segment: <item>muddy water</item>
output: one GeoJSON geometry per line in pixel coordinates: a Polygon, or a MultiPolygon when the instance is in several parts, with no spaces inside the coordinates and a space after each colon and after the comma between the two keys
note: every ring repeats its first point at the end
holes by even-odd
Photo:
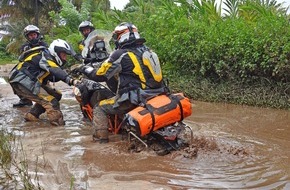
{"type": "Polygon", "coordinates": [[[127,151],[127,142],[118,136],[110,136],[111,143],[103,145],[92,142],[90,124],[83,121],[78,105],[71,95],[71,88],[63,84],[58,84],[64,93],[64,98],[60,103],[67,124],[63,127],[54,127],[47,124],[45,114],[40,122],[34,123],[24,122],[22,116],[29,108],[12,109],[12,103],[18,100],[12,93],[9,85],[0,83],[1,104],[0,109],[0,126],[14,132],[22,141],[29,168],[30,174],[34,176],[37,171],[38,183],[45,189],[54,189],[58,190],[69,189],[72,185],[74,189],[156,189],[160,190],[169,189],[290,189],[290,111],[221,104],[216,104],[193,101],[193,108],[194,112],[191,117],[187,118],[186,123],[191,126],[194,131],[194,139],[193,144],[190,148],[161,157],[149,151],[144,151],[140,153],[131,153],[127,151]]]}

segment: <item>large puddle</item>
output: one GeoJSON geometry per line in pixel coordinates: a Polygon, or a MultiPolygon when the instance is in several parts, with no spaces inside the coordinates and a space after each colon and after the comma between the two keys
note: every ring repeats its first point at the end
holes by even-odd
{"type": "Polygon", "coordinates": [[[0,84],[1,91],[0,126],[14,132],[21,139],[29,166],[30,175],[37,173],[39,185],[46,189],[78,189],[154,189],[158,190],[171,189],[290,189],[290,111],[221,104],[206,103],[193,101],[193,113],[191,117],[187,118],[186,123],[193,128],[195,141],[204,146],[190,146],[195,149],[194,154],[185,150],[176,152],[165,156],[157,156],[153,152],[145,151],[138,153],[131,153],[127,151],[127,142],[120,140],[119,136],[110,136],[111,142],[107,144],[99,144],[92,141],[90,124],[82,121],[82,116],[77,103],[73,98],[71,88],[65,84],[57,84],[65,94],[61,102],[61,107],[67,124],[63,127],[52,127],[46,121],[35,123],[24,122],[23,115],[29,108],[15,109],[11,104],[19,100],[13,94],[10,86],[4,82],[0,84]]]}

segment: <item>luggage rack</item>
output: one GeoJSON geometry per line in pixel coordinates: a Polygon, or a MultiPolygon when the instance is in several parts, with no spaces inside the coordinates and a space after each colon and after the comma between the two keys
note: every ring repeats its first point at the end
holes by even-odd
{"type": "MultiPolygon", "coordinates": [[[[174,125],[175,127],[180,126],[182,128],[186,130],[187,129],[189,129],[190,133],[190,144],[194,143],[193,142],[193,131],[190,126],[189,126],[183,122],[178,122],[174,125]]],[[[137,135],[131,131],[129,131],[128,134],[128,141],[131,142],[131,136],[135,137],[135,138],[145,146],[145,148],[148,148],[149,147],[148,144],[137,135]]]]}

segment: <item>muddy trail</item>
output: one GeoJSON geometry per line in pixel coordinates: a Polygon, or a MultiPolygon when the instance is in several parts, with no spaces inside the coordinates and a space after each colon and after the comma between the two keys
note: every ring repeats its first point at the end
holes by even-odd
{"type": "Polygon", "coordinates": [[[135,153],[128,150],[128,141],[117,135],[110,135],[110,144],[99,144],[92,141],[91,123],[83,121],[79,106],[72,94],[72,88],[63,83],[55,84],[63,93],[63,98],[60,102],[66,124],[62,127],[51,126],[46,120],[45,114],[41,116],[42,121],[33,123],[24,121],[23,115],[30,108],[12,108],[12,104],[18,101],[11,88],[4,80],[0,78],[0,104],[0,127],[12,132],[21,140],[29,169],[29,174],[38,178],[33,178],[35,183],[45,189],[53,190],[72,189],[80,190],[85,189],[127,189],[154,189],[158,190],[177,189],[290,189],[290,183],[290,112],[285,110],[279,110],[222,104],[205,103],[193,101],[193,114],[184,121],[194,130],[193,142],[188,147],[164,156],[157,156],[155,152],[149,150],[135,153]]]}

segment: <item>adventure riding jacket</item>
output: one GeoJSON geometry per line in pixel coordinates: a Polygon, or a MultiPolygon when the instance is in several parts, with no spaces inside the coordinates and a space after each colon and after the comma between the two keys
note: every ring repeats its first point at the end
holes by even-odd
{"type": "MultiPolygon", "coordinates": [[[[166,90],[163,81],[160,63],[158,58],[156,54],[144,45],[136,45],[129,48],[119,49],[114,51],[110,56],[108,60],[103,63],[99,69],[95,69],[87,75],[91,79],[95,81],[100,82],[106,81],[114,77],[118,79],[118,87],[117,91],[118,97],[115,103],[115,107],[118,107],[121,102],[129,101],[135,105],[140,104],[143,100],[148,98],[165,92],[166,90]]],[[[104,100],[100,103],[106,104],[104,100]]]]}
{"type": "Polygon", "coordinates": [[[47,84],[48,81],[55,82],[62,80],[63,81],[70,85],[72,78],[64,70],[60,68],[53,56],[51,56],[48,50],[44,47],[36,47],[29,50],[29,55],[25,56],[24,60],[19,59],[21,60],[12,70],[9,75],[9,83],[19,83],[36,95],[39,93],[40,87],[43,84],[47,84]]]}
{"type": "Polygon", "coordinates": [[[90,78],[98,82],[106,81],[114,76],[118,76],[119,80],[118,93],[121,94],[128,91],[139,88],[144,89],[155,89],[163,87],[162,74],[158,58],[156,54],[148,49],[144,44],[135,48],[119,49],[113,52],[110,56],[108,60],[103,63],[99,69],[91,73],[90,78]]]}

